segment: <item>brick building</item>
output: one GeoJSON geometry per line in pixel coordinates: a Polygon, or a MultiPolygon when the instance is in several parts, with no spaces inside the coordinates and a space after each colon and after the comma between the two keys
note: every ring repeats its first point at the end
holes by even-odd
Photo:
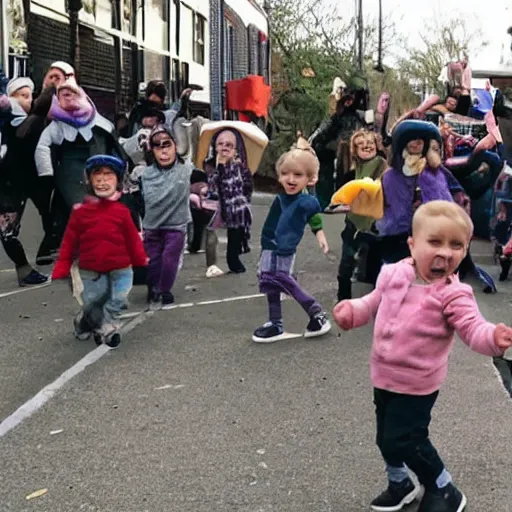
{"type": "MultiPolygon", "coordinates": [[[[77,66],[77,78],[103,114],[112,118],[116,112],[128,111],[140,93],[140,84],[152,79],[163,79],[169,86],[169,101],[175,101],[188,84],[202,85],[203,90],[194,92],[191,98],[197,112],[208,116],[214,97],[218,99],[219,114],[223,116],[223,88],[226,81],[243,78],[250,74],[259,74],[269,81],[268,50],[268,24],[264,11],[255,0],[82,0],[83,7],[79,13],[77,66]]],[[[10,66],[20,74],[29,74],[37,85],[41,84],[45,71],[52,62],[58,60],[70,61],[70,23],[67,9],[69,0],[31,0],[27,23],[28,67],[10,66]]],[[[8,0],[21,3],[23,0],[8,0]]]]}

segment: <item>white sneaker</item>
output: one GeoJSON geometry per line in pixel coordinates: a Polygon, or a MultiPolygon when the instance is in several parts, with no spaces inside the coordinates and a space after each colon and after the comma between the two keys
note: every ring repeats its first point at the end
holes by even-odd
{"type": "Polygon", "coordinates": [[[218,277],[224,275],[224,273],[219,267],[215,265],[211,265],[207,270],[206,272],[206,276],[207,278],[211,278],[218,277]]]}

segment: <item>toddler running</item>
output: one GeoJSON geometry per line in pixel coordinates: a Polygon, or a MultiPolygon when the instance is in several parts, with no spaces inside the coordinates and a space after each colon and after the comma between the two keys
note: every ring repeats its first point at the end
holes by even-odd
{"type": "Polygon", "coordinates": [[[453,485],[451,476],[429,438],[431,412],[447,372],[449,354],[453,346],[455,331],[472,350],[488,356],[500,356],[512,343],[512,329],[502,324],[495,325],[486,321],[480,313],[472,290],[469,286],[460,283],[455,271],[467,253],[473,230],[472,221],[461,207],[452,202],[436,200],[421,205],[413,216],[412,236],[407,240],[412,257],[383,267],[377,281],[375,290],[362,298],[342,301],[334,309],[334,319],[342,329],[347,330],[367,324],[375,317],[371,363],[371,374],[376,409],[377,443],[385,462],[389,482],[388,488],[370,503],[373,510],[384,512],[399,511],[416,498],[420,490],[409,477],[407,467],[414,472],[425,490],[418,512],[463,512],[467,498],[453,485]]]}
{"type": "Polygon", "coordinates": [[[105,155],[98,155],[88,159],[86,163],[86,174],[88,186],[88,193],[83,204],[75,204],[68,223],[52,278],[57,279],[68,278],[74,260],[77,255],[79,270],[84,289],[82,294],[83,308],[74,321],[75,335],[78,339],[88,339],[92,333],[97,344],[104,342],[111,348],[116,348],[121,341],[119,317],[123,308],[126,307],[128,295],[132,287],[133,277],[132,267],[141,267],[147,265],[147,259],[140,236],[132,219],[129,209],[119,201],[126,163],[116,157],[105,155]]]}

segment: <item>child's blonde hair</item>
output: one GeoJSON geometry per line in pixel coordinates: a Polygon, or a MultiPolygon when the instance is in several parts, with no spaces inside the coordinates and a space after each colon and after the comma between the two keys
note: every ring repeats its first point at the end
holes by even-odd
{"type": "Polygon", "coordinates": [[[474,227],[471,218],[463,208],[456,203],[443,200],[436,200],[422,204],[416,211],[413,217],[412,226],[412,236],[419,231],[426,221],[433,221],[437,217],[444,217],[452,221],[466,234],[468,244],[473,234],[474,227]]]}
{"type": "Polygon", "coordinates": [[[319,172],[320,164],[315,152],[305,138],[299,137],[299,139],[295,145],[287,152],[280,156],[276,164],[276,171],[279,178],[281,169],[285,164],[293,166],[295,162],[302,162],[306,171],[307,176],[312,180],[317,180],[319,172]]]}

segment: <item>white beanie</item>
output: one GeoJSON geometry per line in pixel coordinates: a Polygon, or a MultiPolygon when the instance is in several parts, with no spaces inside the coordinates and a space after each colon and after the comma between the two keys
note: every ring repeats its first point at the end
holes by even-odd
{"type": "Polygon", "coordinates": [[[63,61],[57,61],[52,63],[49,69],[54,68],[56,68],[62,71],[66,77],[70,76],[74,76],[75,72],[74,68],[69,64],[63,61]]]}
{"type": "Polygon", "coordinates": [[[26,77],[19,77],[13,79],[9,81],[6,87],[6,91],[8,96],[12,96],[19,90],[25,87],[29,87],[32,93],[34,90],[34,83],[30,78],[26,77]]]}

